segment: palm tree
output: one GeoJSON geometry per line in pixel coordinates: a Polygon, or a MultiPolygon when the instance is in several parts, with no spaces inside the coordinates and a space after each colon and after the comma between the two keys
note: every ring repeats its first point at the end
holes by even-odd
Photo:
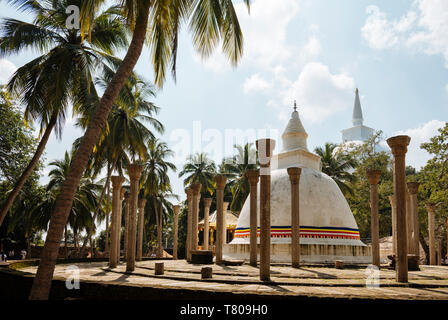
{"type": "Polygon", "coordinates": [[[356,166],[356,160],[346,155],[341,152],[335,152],[336,144],[326,143],[324,147],[319,147],[315,148],[314,152],[321,157],[322,171],[333,179],[337,184],[341,190],[345,195],[352,194],[352,190],[346,182],[353,182],[355,178],[353,174],[353,170],[356,166]]]}
{"type": "MultiPolygon", "coordinates": [[[[97,145],[93,157],[95,170],[95,174],[104,167],[104,162],[107,162],[107,172],[105,184],[99,199],[99,206],[94,214],[94,221],[100,209],[105,193],[106,189],[110,184],[110,179],[113,171],[119,166],[119,172],[122,173],[123,165],[127,166],[137,157],[144,159],[146,155],[146,142],[154,139],[154,135],[144,123],[151,125],[158,133],[164,133],[164,127],[153,115],[159,113],[159,108],[148,100],[155,95],[151,85],[133,73],[121,91],[109,116],[107,125],[107,129],[97,145]]],[[[104,88],[111,77],[111,69],[106,69],[102,78],[97,79],[96,83],[104,88]]],[[[94,226],[91,226],[88,235],[83,244],[81,251],[82,255],[92,234],[94,226]]],[[[106,233],[108,226],[106,222],[106,233]]]]}
{"type": "Polygon", "coordinates": [[[84,2],[80,0],[47,1],[41,4],[36,1],[26,0],[9,0],[22,10],[30,12],[35,17],[32,24],[14,19],[4,18],[1,23],[0,56],[16,54],[25,49],[34,49],[43,54],[18,69],[8,83],[8,87],[11,92],[21,97],[22,104],[26,106],[24,119],[28,122],[39,121],[41,138],[33,157],[3,204],[0,213],[0,225],[11,207],[15,199],[37,164],[44,150],[51,133],[55,129],[56,136],[60,139],[69,104],[73,102],[75,115],[79,112],[79,104],[85,105],[89,103],[89,99],[93,72],[104,66],[105,61],[109,60],[113,50],[127,44],[126,36],[127,32],[113,8],[93,17],[90,37],[82,37],[77,29],[67,29],[66,22],[67,14],[65,10],[68,5],[80,5],[84,2]]]}
{"type": "Polygon", "coordinates": [[[236,212],[241,211],[244,202],[249,194],[250,190],[249,182],[246,176],[246,171],[258,168],[257,159],[257,151],[252,143],[246,143],[244,146],[234,145],[238,153],[233,157],[229,159],[224,159],[222,164],[220,167],[220,172],[226,176],[229,180],[228,184],[232,194],[232,200],[230,204],[230,210],[236,212]]]}
{"type": "Polygon", "coordinates": [[[208,158],[206,153],[198,153],[189,156],[181,172],[179,172],[179,177],[184,177],[184,186],[188,186],[197,183],[201,183],[203,191],[211,195],[213,194],[215,186],[214,178],[216,174],[216,165],[212,160],[208,158]]]}
{"type": "MultiPolygon", "coordinates": [[[[135,66],[141,54],[144,42],[148,39],[151,55],[151,60],[155,74],[155,83],[160,86],[163,84],[168,66],[171,62],[171,71],[175,77],[178,40],[178,35],[183,22],[189,21],[190,29],[193,33],[193,42],[196,49],[203,57],[207,57],[222,40],[222,49],[234,66],[242,56],[243,44],[243,39],[237,16],[231,0],[223,1],[215,0],[211,1],[189,0],[158,0],[154,1],[140,0],[120,0],[120,7],[128,25],[132,30],[132,38],[126,54],[116,73],[106,89],[91,119],[79,148],[74,157],[72,167],[56,202],[46,241],[44,247],[43,253],[30,295],[30,299],[47,299],[50,291],[51,281],[63,230],[70,210],[77,186],[88,163],[89,157],[101,134],[113,105],[119,93],[135,66]]],[[[95,13],[106,0],[91,0],[82,2],[81,13],[81,34],[92,33],[95,13]]],[[[249,8],[250,0],[243,0],[249,8]]]]}
{"type": "Polygon", "coordinates": [[[151,205],[154,211],[157,228],[157,237],[158,249],[157,254],[160,258],[162,254],[162,235],[163,207],[165,196],[172,193],[168,171],[171,170],[176,171],[175,165],[167,160],[174,153],[167,147],[166,143],[153,139],[148,142],[147,149],[148,152],[146,161],[144,165],[144,169],[142,177],[143,185],[145,191],[145,195],[152,201],[151,205]]]}

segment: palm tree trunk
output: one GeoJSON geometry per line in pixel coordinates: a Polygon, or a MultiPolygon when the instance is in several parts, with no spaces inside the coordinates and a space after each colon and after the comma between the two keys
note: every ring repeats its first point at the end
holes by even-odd
{"type": "Polygon", "coordinates": [[[82,257],[86,249],[88,239],[92,236],[95,225],[95,222],[98,214],[101,208],[101,204],[103,200],[106,193],[106,188],[110,181],[111,175],[115,167],[117,160],[115,160],[113,167],[108,169],[106,181],[99,198],[97,206],[92,219],[92,223],[88,231],[87,236],[84,241],[81,250],[81,255],[82,257]]]}
{"type": "Polygon", "coordinates": [[[34,300],[47,300],[49,297],[54,270],[58,251],[64,228],[68,218],[72,205],[75,193],[84,172],[93,149],[99,138],[111,109],[121,89],[128,78],[140,57],[145,39],[148,22],[149,10],[150,1],[143,1],[136,20],[132,40],[125,57],[113,78],[106,89],[81,141],[79,148],[75,154],[66,179],[56,200],[41,258],[39,265],[30,294],[29,299],[34,300]]]}
{"type": "Polygon", "coordinates": [[[36,149],[35,153],[33,157],[24,171],[16,183],[13,189],[9,194],[7,199],[4,203],[1,209],[0,214],[0,226],[2,225],[3,221],[12,205],[13,205],[15,199],[19,193],[38,163],[47,143],[53,129],[57,121],[57,112],[54,112],[52,115],[43,135],[36,149]]]}

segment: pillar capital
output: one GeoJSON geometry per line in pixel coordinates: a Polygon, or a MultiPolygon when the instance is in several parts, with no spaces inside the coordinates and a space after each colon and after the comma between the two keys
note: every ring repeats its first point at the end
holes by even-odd
{"type": "Polygon", "coordinates": [[[425,204],[425,205],[427,209],[428,212],[434,213],[436,209],[436,208],[435,204],[428,202],[426,203],[425,204]]]}
{"type": "Polygon", "coordinates": [[[227,178],[224,176],[220,174],[219,174],[215,176],[215,180],[217,187],[218,190],[224,190],[226,184],[227,178]]]}
{"type": "Polygon", "coordinates": [[[138,200],[138,206],[140,209],[144,209],[145,206],[147,201],[146,198],[142,198],[138,200]]]}
{"type": "Polygon", "coordinates": [[[143,165],[136,164],[134,163],[135,164],[130,164],[128,167],[128,174],[130,179],[133,180],[139,180],[141,176],[143,169],[143,165]]]}
{"type": "Polygon", "coordinates": [[[115,188],[119,189],[122,185],[125,180],[125,178],[121,176],[111,176],[112,186],[115,190],[115,188]]]}
{"type": "Polygon", "coordinates": [[[393,156],[401,156],[405,155],[407,151],[407,147],[409,144],[411,139],[409,136],[405,135],[398,135],[400,136],[395,136],[388,139],[387,138],[387,142],[392,151],[393,156]]]}
{"type": "Polygon", "coordinates": [[[395,196],[394,195],[390,195],[389,198],[391,206],[394,206],[395,204],[395,196]]]}
{"type": "Polygon", "coordinates": [[[193,195],[198,196],[200,192],[202,187],[202,184],[198,183],[193,183],[195,184],[192,184],[191,188],[193,192],[193,195]]]}
{"type": "Polygon", "coordinates": [[[252,186],[256,186],[259,180],[259,176],[260,174],[259,169],[252,169],[254,170],[250,170],[246,171],[246,176],[250,185],[252,186]]]}
{"type": "Polygon", "coordinates": [[[381,174],[381,170],[371,169],[369,170],[367,170],[366,175],[370,185],[377,185],[379,181],[381,174]]]}
{"type": "Polygon", "coordinates": [[[287,171],[290,179],[291,184],[299,184],[300,180],[300,177],[302,169],[298,167],[290,167],[286,169],[288,170],[287,171]]]}
{"type": "Polygon", "coordinates": [[[185,192],[187,196],[187,200],[192,198],[193,193],[193,189],[189,187],[190,188],[186,188],[185,191],[185,192]]]}
{"type": "Polygon", "coordinates": [[[411,195],[414,195],[418,193],[418,189],[420,184],[417,182],[408,182],[407,185],[408,190],[411,195]]]}
{"type": "Polygon", "coordinates": [[[126,192],[126,188],[121,188],[120,193],[120,200],[122,201],[124,199],[126,192]]]}
{"type": "Polygon", "coordinates": [[[259,139],[257,140],[256,141],[256,147],[258,152],[258,156],[261,168],[262,167],[268,167],[270,164],[270,158],[272,157],[272,153],[275,147],[276,143],[274,139],[259,139]]]}
{"type": "Polygon", "coordinates": [[[207,197],[203,199],[204,207],[208,208],[210,207],[212,202],[212,198],[208,197],[207,197]]]}
{"type": "Polygon", "coordinates": [[[180,205],[174,205],[173,207],[174,215],[178,215],[178,214],[180,210],[180,205]]]}

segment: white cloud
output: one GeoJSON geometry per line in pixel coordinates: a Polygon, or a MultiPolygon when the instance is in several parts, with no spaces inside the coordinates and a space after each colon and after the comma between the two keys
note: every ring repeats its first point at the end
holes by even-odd
{"type": "Polygon", "coordinates": [[[418,169],[425,165],[426,163],[431,157],[424,149],[420,149],[420,145],[425,142],[428,142],[430,138],[438,134],[438,129],[445,125],[445,121],[433,120],[427,122],[418,127],[396,132],[392,136],[399,135],[407,135],[411,137],[411,141],[408,147],[408,151],[406,155],[406,163],[418,169]]]}
{"type": "Polygon", "coordinates": [[[387,48],[392,47],[398,42],[398,37],[397,37],[392,23],[387,20],[385,13],[381,12],[377,6],[371,5],[367,7],[366,12],[369,15],[366,20],[365,25],[362,27],[361,32],[364,39],[367,40],[368,44],[371,48],[378,49],[383,49],[387,48]]]}
{"type": "Polygon", "coordinates": [[[260,74],[257,73],[255,74],[245,80],[243,88],[245,93],[256,92],[262,92],[268,90],[272,88],[272,84],[261,77],[260,74]]]}
{"type": "Polygon", "coordinates": [[[419,0],[418,5],[420,12],[420,17],[418,21],[418,26],[422,29],[411,34],[407,42],[408,45],[412,46],[416,46],[428,55],[436,54],[440,54],[444,56],[447,68],[448,66],[448,1],[444,0],[419,0]]]}
{"type": "Polygon", "coordinates": [[[378,49],[385,49],[400,46],[404,46],[408,48],[414,48],[428,55],[440,54],[444,57],[446,66],[448,69],[448,1],[444,0],[415,0],[410,9],[400,18],[396,20],[388,20],[385,13],[380,10],[377,6],[368,6],[366,10],[368,16],[364,25],[361,30],[361,34],[371,48],[378,49]]]}
{"type": "MultiPolygon", "coordinates": [[[[316,62],[311,62],[306,65],[296,80],[283,93],[283,104],[286,106],[291,106],[294,100],[297,100],[301,117],[307,121],[315,123],[321,122],[330,116],[349,107],[347,101],[351,101],[353,97],[354,79],[349,75],[344,73],[332,74],[327,66],[316,62]]],[[[284,119],[285,115],[281,113],[287,111],[281,111],[279,116],[284,119]]]]}
{"type": "Polygon", "coordinates": [[[0,84],[6,84],[17,68],[13,63],[8,60],[4,59],[0,59],[0,84]]]}

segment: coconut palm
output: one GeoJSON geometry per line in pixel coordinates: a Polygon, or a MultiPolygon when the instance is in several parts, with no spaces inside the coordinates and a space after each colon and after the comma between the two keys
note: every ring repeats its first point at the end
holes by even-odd
{"type": "MultiPolygon", "coordinates": [[[[110,183],[112,172],[116,170],[118,164],[118,170],[122,175],[123,167],[128,165],[137,158],[145,159],[146,154],[146,143],[154,138],[154,134],[145,124],[149,125],[159,133],[164,133],[164,127],[153,115],[159,113],[159,108],[148,100],[155,95],[152,85],[151,85],[133,73],[121,91],[109,116],[107,125],[107,129],[97,145],[92,158],[95,162],[91,165],[95,168],[95,174],[104,167],[104,162],[106,162],[107,170],[106,180],[99,199],[99,205],[101,206],[106,190],[110,183]]],[[[105,69],[104,75],[95,82],[100,86],[105,87],[112,76],[112,69],[105,69]]],[[[92,225],[81,249],[81,254],[83,253],[92,234],[93,230],[92,225]]],[[[94,221],[100,209],[100,207],[98,207],[94,215],[94,221]]],[[[106,232],[108,227],[106,222],[106,232]]]]}
{"type": "Polygon", "coordinates": [[[247,143],[243,146],[237,145],[233,146],[237,150],[237,154],[233,157],[229,159],[224,159],[219,171],[229,179],[228,184],[232,193],[232,199],[229,210],[237,212],[241,211],[244,202],[249,194],[250,190],[249,182],[246,176],[246,171],[258,168],[257,159],[257,151],[252,143],[247,143]]]}
{"type": "Polygon", "coordinates": [[[16,54],[23,50],[32,49],[42,54],[18,69],[9,81],[8,86],[10,91],[21,98],[21,103],[26,107],[24,118],[29,123],[35,121],[39,123],[41,138],[33,157],[3,204],[0,213],[0,225],[23,186],[38,162],[44,150],[52,130],[60,139],[69,104],[73,104],[74,115],[78,113],[80,105],[88,105],[92,87],[91,83],[93,72],[104,65],[114,50],[127,44],[126,36],[127,32],[114,8],[95,14],[92,18],[92,25],[90,37],[82,37],[79,30],[68,28],[66,24],[67,15],[66,10],[68,5],[80,5],[84,2],[80,0],[46,1],[40,2],[29,0],[10,0],[9,2],[34,16],[32,23],[6,18],[2,19],[0,26],[0,56],[16,54]]]}
{"type": "Polygon", "coordinates": [[[352,194],[352,190],[346,182],[352,182],[355,178],[353,174],[353,170],[356,165],[356,161],[352,158],[345,154],[341,152],[335,152],[336,144],[326,143],[324,147],[319,147],[315,148],[314,152],[321,157],[322,171],[333,179],[337,184],[341,190],[345,194],[352,194]]]}
{"type": "Polygon", "coordinates": [[[196,183],[200,183],[202,186],[202,191],[206,192],[211,195],[213,194],[215,186],[214,178],[216,174],[216,166],[213,160],[209,159],[206,153],[198,153],[189,156],[183,168],[179,173],[179,177],[184,177],[184,186],[189,186],[196,183]]]}
{"type": "Polygon", "coordinates": [[[168,161],[168,158],[172,156],[173,152],[167,147],[166,143],[162,142],[157,139],[153,139],[148,142],[147,149],[147,156],[142,176],[143,186],[145,194],[144,194],[149,200],[154,211],[155,219],[157,227],[157,237],[158,249],[157,254],[160,258],[162,254],[162,239],[163,207],[165,196],[172,193],[168,171],[171,170],[176,171],[176,168],[174,164],[168,161]]]}
{"type": "MultiPolygon", "coordinates": [[[[44,246],[43,253],[30,295],[30,299],[48,299],[54,267],[64,226],[69,214],[71,204],[78,184],[88,163],[89,157],[102,132],[115,100],[136,64],[147,38],[150,49],[151,59],[154,70],[156,84],[162,86],[169,64],[175,77],[178,37],[182,23],[188,21],[193,35],[193,43],[197,51],[204,57],[210,55],[215,47],[222,41],[222,50],[234,66],[242,56],[243,44],[243,39],[237,16],[232,1],[168,0],[149,1],[145,0],[120,0],[119,4],[128,26],[132,29],[132,38],[124,59],[105,91],[91,119],[79,148],[73,160],[73,165],[56,202],[53,216],[47,236],[47,240],[44,246]]],[[[81,34],[93,32],[94,16],[105,0],[90,0],[82,2],[81,13],[81,34]]],[[[243,0],[249,8],[250,0],[243,0]]]]}

